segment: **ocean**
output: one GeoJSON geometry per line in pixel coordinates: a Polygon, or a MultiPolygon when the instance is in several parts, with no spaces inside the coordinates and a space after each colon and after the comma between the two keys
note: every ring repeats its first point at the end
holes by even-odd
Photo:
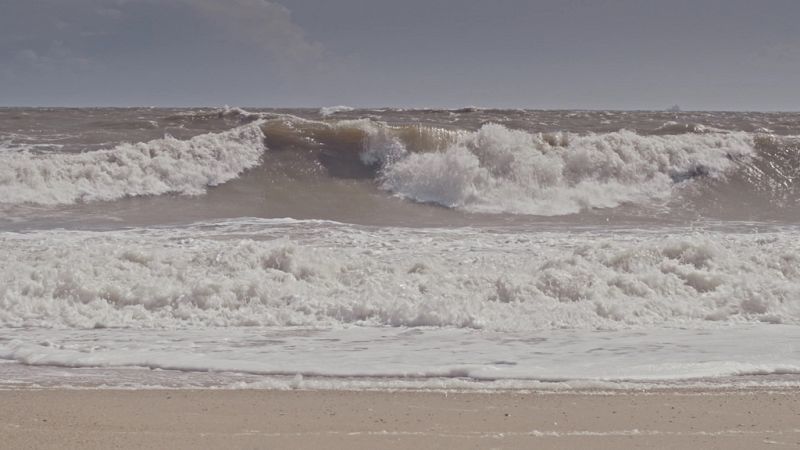
{"type": "Polygon", "coordinates": [[[229,108],[0,108],[0,387],[138,388],[511,389],[634,389],[688,386],[731,388],[800,386],[800,113],[615,111],[553,111],[466,109],[245,109],[229,108]]]}

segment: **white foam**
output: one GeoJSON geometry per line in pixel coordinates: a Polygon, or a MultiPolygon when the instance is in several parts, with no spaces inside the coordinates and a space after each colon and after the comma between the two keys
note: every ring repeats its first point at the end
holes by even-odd
{"type": "Polygon", "coordinates": [[[695,133],[699,134],[710,133],[724,133],[725,131],[721,129],[697,123],[682,123],[674,121],[668,121],[658,127],[653,131],[657,134],[674,134],[695,133]]]}
{"type": "Polygon", "coordinates": [[[220,133],[208,133],[186,140],[179,140],[170,136],[144,143],[122,144],[111,149],[74,154],[55,154],[37,155],[26,153],[0,153],[0,203],[15,204],[25,203],[50,205],[103,200],[112,200],[124,197],[173,193],[192,195],[202,194],[208,186],[215,186],[235,178],[244,171],[258,164],[264,149],[262,132],[256,123],[220,133]]]}
{"type": "Polygon", "coordinates": [[[432,326],[527,331],[565,328],[604,329],[648,328],[657,325],[714,327],[732,323],[800,323],[800,243],[796,229],[757,234],[676,232],[589,234],[533,232],[506,233],[464,229],[452,230],[365,229],[323,222],[261,221],[252,220],[180,229],[150,229],[110,232],[78,232],[56,231],[0,234],[0,267],[0,324],[4,326],[169,328],[189,326],[347,326],[351,325],[432,326]]]}
{"type": "Polygon", "coordinates": [[[487,124],[477,131],[454,133],[451,144],[440,151],[410,152],[401,136],[390,128],[361,124],[370,137],[364,153],[365,162],[382,163],[382,187],[402,197],[477,212],[552,215],[570,214],[593,208],[609,208],[628,203],[653,204],[668,200],[680,184],[697,176],[722,178],[738,166],[736,161],[748,159],[755,153],[752,135],[740,132],[734,133],[685,134],[670,136],[642,136],[630,131],[583,135],[567,133],[533,134],[495,124],[487,124]]]}
{"type": "Polygon", "coordinates": [[[323,116],[329,116],[336,113],[343,112],[353,111],[355,109],[349,106],[343,105],[339,105],[337,106],[323,107],[319,109],[319,114],[323,116]]]}
{"type": "Polygon", "coordinates": [[[27,152],[34,151],[38,152],[57,151],[63,148],[65,145],[57,142],[71,136],[59,134],[44,136],[39,136],[32,138],[23,134],[15,133],[0,133],[0,153],[5,152],[27,152]]]}
{"type": "Polygon", "coordinates": [[[252,112],[239,107],[231,107],[226,105],[220,109],[216,110],[218,117],[228,117],[237,118],[244,121],[249,121],[258,120],[272,115],[274,115],[270,113],[252,112]]]}

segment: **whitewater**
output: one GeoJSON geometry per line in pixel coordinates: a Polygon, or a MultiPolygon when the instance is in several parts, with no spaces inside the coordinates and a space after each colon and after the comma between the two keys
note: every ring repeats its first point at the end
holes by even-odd
{"type": "Polygon", "coordinates": [[[800,175],[800,114],[780,113],[451,110],[358,109],[338,106],[319,109],[0,109],[0,386],[429,389],[607,389],[669,386],[797,386],[800,375],[800,175]]]}

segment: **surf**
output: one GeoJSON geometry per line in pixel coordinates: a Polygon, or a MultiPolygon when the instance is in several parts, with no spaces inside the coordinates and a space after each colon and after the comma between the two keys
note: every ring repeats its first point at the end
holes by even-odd
{"type": "Polygon", "coordinates": [[[108,149],[75,153],[18,151],[0,152],[0,203],[7,205],[70,205],[172,195],[198,197],[231,182],[240,189],[224,189],[226,202],[252,204],[248,196],[265,197],[270,203],[248,214],[268,216],[293,210],[292,216],[312,218],[319,208],[317,196],[328,202],[376,201],[374,190],[409,203],[430,205],[465,214],[560,217],[618,211],[644,217],[715,215],[746,220],[797,215],[800,198],[797,136],[745,131],[729,131],[701,124],[669,122],[654,127],[650,134],[626,129],[606,132],[534,132],[497,123],[504,117],[495,112],[390,112],[408,116],[402,123],[389,123],[359,111],[341,110],[357,118],[339,119],[305,117],[277,111],[251,112],[238,108],[202,110],[170,115],[160,120],[173,126],[230,126],[226,131],[203,133],[184,140],[168,136],[140,143],[122,143],[108,149]],[[491,119],[469,128],[442,119],[441,114],[472,117],[483,113],[491,119]],[[424,120],[424,114],[436,114],[436,120],[424,120]],[[293,202],[291,197],[310,199],[305,203],[293,202]]]}

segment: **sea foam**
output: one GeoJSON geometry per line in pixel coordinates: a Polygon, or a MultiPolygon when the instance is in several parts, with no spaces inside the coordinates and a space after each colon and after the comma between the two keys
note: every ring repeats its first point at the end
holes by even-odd
{"type": "Polygon", "coordinates": [[[464,229],[447,230],[369,229],[324,223],[264,221],[251,225],[202,226],[185,229],[149,229],[109,232],[50,231],[0,234],[0,264],[5,268],[0,275],[0,326],[171,328],[189,326],[345,326],[350,325],[427,326],[529,331],[562,328],[611,329],[749,322],[800,324],[800,244],[795,231],[754,234],[718,233],[621,233],[601,234],[530,232],[504,233],[464,229]]]}

